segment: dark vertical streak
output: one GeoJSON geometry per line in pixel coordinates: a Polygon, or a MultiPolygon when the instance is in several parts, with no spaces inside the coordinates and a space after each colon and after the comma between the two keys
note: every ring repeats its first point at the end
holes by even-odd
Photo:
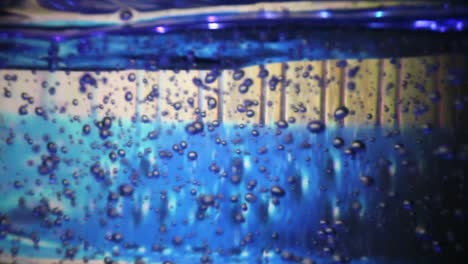
{"type": "Polygon", "coordinates": [[[396,116],[395,125],[397,129],[400,129],[401,123],[400,125],[401,119],[401,114],[400,110],[401,104],[401,98],[402,80],[402,76],[403,66],[400,59],[399,59],[394,63],[396,63],[397,71],[397,75],[396,94],[396,98],[394,108],[395,114],[396,116]]]}
{"type": "MultiPolygon", "coordinates": [[[[346,69],[347,67],[343,68],[340,68],[340,72],[339,95],[339,103],[338,101],[339,107],[345,105],[345,98],[346,84],[347,78],[346,69]]],[[[343,119],[339,121],[339,125],[342,126],[346,125],[345,124],[345,120],[343,119]]]]}
{"type": "MultiPolygon", "coordinates": [[[[435,79],[434,77],[435,85],[435,91],[442,96],[443,92],[441,89],[441,81],[442,75],[441,77],[442,71],[441,58],[438,56],[436,56],[436,63],[437,71],[435,74],[435,79]]],[[[435,119],[439,128],[443,126],[443,112],[442,114],[443,108],[443,99],[436,104],[435,117],[435,119]]]]}
{"type": "Polygon", "coordinates": [[[327,60],[323,60],[322,63],[322,74],[321,78],[322,80],[320,90],[320,120],[324,122],[325,121],[326,113],[326,105],[327,107],[326,100],[326,94],[327,84],[328,72],[327,68],[329,63],[327,60]]]}
{"type": "Polygon", "coordinates": [[[378,63],[377,80],[377,90],[376,115],[376,125],[380,126],[383,122],[382,118],[383,114],[383,98],[384,94],[383,87],[383,83],[384,77],[383,79],[384,69],[384,61],[383,59],[379,59],[378,63]]]}
{"type": "Polygon", "coordinates": [[[157,75],[158,81],[158,94],[157,98],[154,98],[152,99],[156,101],[156,119],[159,123],[160,119],[161,121],[160,105],[162,102],[162,89],[161,80],[163,72],[164,71],[158,71],[158,77],[157,75]]]}
{"type": "MultiPolygon", "coordinates": [[[[205,112],[206,116],[207,115],[209,110],[208,108],[205,109],[203,102],[203,98],[204,94],[202,86],[198,87],[197,88],[197,92],[198,98],[197,107],[199,111],[199,116],[201,119],[202,115],[203,117],[202,112],[205,112]]],[[[202,71],[200,70],[198,70],[198,77],[203,83],[204,78],[204,75],[202,71]]],[[[196,115],[195,118],[196,119],[197,119],[196,115]]]]}
{"type": "Polygon", "coordinates": [[[261,78],[260,81],[260,103],[260,110],[259,123],[261,124],[265,124],[266,108],[265,110],[266,104],[266,87],[267,83],[265,79],[266,78],[261,78]]]}
{"type": "Polygon", "coordinates": [[[286,78],[286,74],[287,68],[286,70],[287,65],[284,63],[283,62],[281,69],[282,83],[281,81],[280,88],[280,119],[282,120],[286,120],[286,82],[287,82],[286,78]]]}
{"type": "Polygon", "coordinates": [[[217,101],[218,99],[217,110],[217,120],[220,122],[224,121],[223,120],[223,105],[224,107],[223,99],[224,85],[224,81],[225,71],[222,71],[219,78],[218,83],[218,96],[217,101]]]}

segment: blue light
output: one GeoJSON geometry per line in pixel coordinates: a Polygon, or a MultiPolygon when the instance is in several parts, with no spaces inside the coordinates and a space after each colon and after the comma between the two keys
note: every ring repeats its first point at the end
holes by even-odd
{"type": "Polygon", "coordinates": [[[432,20],[418,20],[413,23],[413,27],[417,29],[426,29],[437,30],[438,26],[437,22],[432,20]]]}
{"type": "Polygon", "coordinates": [[[330,12],[326,11],[320,11],[319,14],[320,17],[323,18],[329,18],[330,16],[330,12]]]}
{"type": "Polygon", "coordinates": [[[161,33],[166,33],[166,28],[162,26],[158,26],[155,28],[156,32],[161,33]]]}
{"type": "Polygon", "coordinates": [[[220,25],[217,23],[208,23],[208,28],[212,30],[216,29],[220,29],[219,28],[220,25]]]}
{"type": "Polygon", "coordinates": [[[277,13],[279,12],[266,11],[264,12],[262,12],[261,15],[265,18],[269,19],[273,19],[278,17],[281,15],[277,13]]]}
{"type": "Polygon", "coordinates": [[[207,19],[208,22],[216,22],[216,20],[217,20],[215,16],[208,16],[207,19]]]}
{"type": "Polygon", "coordinates": [[[434,21],[428,20],[418,20],[413,23],[414,28],[426,28],[430,27],[431,24],[435,22],[434,21]]]}
{"type": "Polygon", "coordinates": [[[463,30],[464,26],[464,23],[462,21],[458,21],[456,24],[456,29],[460,31],[463,30]]]}
{"type": "Polygon", "coordinates": [[[375,13],[375,17],[377,18],[381,18],[383,16],[383,12],[382,11],[378,11],[375,13]]]}

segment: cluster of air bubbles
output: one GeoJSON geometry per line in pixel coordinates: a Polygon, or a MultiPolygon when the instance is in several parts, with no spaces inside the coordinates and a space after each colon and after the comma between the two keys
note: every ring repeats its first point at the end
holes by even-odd
{"type": "Polygon", "coordinates": [[[185,131],[190,135],[193,135],[198,134],[203,132],[204,128],[204,124],[200,121],[196,121],[189,124],[185,127],[185,131]]]}
{"type": "Polygon", "coordinates": [[[245,79],[244,80],[239,86],[239,91],[241,94],[245,94],[248,93],[249,90],[253,83],[253,80],[249,78],[245,79]]]}

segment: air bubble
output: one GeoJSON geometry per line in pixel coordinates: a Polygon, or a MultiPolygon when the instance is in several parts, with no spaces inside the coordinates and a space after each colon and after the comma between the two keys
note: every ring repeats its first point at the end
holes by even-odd
{"type": "Polygon", "coordinates": [[[130,20],[133,16],[132,12],[129,10],[124,10],[122,11],[121,11],[119,16],[121,20],[126,21],[130,20]]]}
{"type": "Polygon", "coordinates": [[[335,120],[341,120],[345,118],[349,113],[348,107],[342,106],[340,107],[339,107],[335,110],[334,115],[335,120]]]}
{"type": "Polygon", "coordinates": [[[335,137],[333,141],[333,146],[336,148],[340,148],[344,146],[344,141],[343,139],[339,137],[335,137]]]}
{"type": "Polygon", "coordinates": [[[280,120],[276,122],[276,126],[281,129],[285,129],[288,128],[288,122],[287,122],[284,120],[280,120]]]}
{"type": "Polygon", "coordinates": [[[196,160],[198,156],[197,152],[193,151],[189,151],[187,155],[188,159],[192,160],[196,160]]]}
{"type": "Polygon", "coordinates": [[[285,194],[285,192],[283,188],[277,185],[271,187],[271,194],[276,197],[283,197],[285,194]]]}
{"type": "Polygon", "coordinates": [[[218,76],[213,73],[208,73],[205,77],[205,83],[210,84],[216,81],[217,77],[218,76]]]}
{"type": "Polygon", "coordinates": [[[364,151],[366,150],[366,146],[364,142],[360,140],[354,140],[351,145],[351,148],[355,151],[357,152],[364,151]]]}
{"type": "Polygon", "coordinates": [[[216,108],[217,104],[217,103],[216,99],[212,97],[208,97],[207,99],[208,109],[211,109],[209,110],[216,108]]]}
{"type": "Polygon", "coordinates": [[[131,102],[133,98],[133,96],[132,92],[128,91],[125,93],[125,99],[127,102],[131,102]]]}
{"type": "Polygon", "coordinates": [[[307,128],[309,131],[310,132],[315,134],[323,132],[325,130],[325,126],[323,122],[316,120],[308,123],[307,128]]]}
{"type": "Polygon", "coordinates": [[[248,109],[246,112],[246,116],[250,118],[254,116],[255,116],[255,111],[251,109],[248,109]]]}
{"type": "Polygon", "coordinates": [[[187,125],[185,128],[185,130],[188,134],[193,135],[203,132],[204,127],[203,123],[199,121],[196,121],[192,123],[187,125]]]}
{"type": "Polygon", "coordinates": [[[130,82],[134,82],[136,80],[136,76],[135,73],[130,73],[127,78],[128,78],[129,83],[130,82]]]}
{"type": "Polygon", "coordinates": [[[134,189],[132,185],[128,184],[123,184],[119,186],[119,192],[121,196],[127,197],[132,195],[134,191],[134,189]]]}
{"type": "Polygon", "coordinates": [[[236,81],[237,81],[241,80],[244,76],[245,72],[244,74],[244,71],[239,69],[240,70],[235,70],[233,75],[233,79],[236,81]]]}

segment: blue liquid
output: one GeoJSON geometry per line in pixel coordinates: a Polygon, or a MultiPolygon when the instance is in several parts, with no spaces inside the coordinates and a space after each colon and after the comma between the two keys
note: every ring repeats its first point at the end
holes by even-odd
{"type": "MultiPolygon", "coordinates": [[[[131,146],[124,147],[126,155],[112,162],[107,155],[116,148],[105,148],[96,128],[92,127],[90,135],[82,136],[82,124],[57,118],[54,126],[47,126],[48,121],[41,118],[29,117],[18,123],[15,130],[31,136],[34,144],[26,144],[22,133],[17,132],[14,140],[3,148],[2,170],[10,176],[3,177],[0,187],[4,197],[1,211],[13,220],[0,241],[0,246],[5,249],[15,247],[19,249],[18,255],[36,258],[62,258],[69,247],[79,249],[73,258],[102,259],[118,248],[115,259],[131,261],[139,256],[151,263],[164,260],[187,263],[202,256],[205,249],[214,250],[210,257],[217,261],[232,263],[252,263],[259,259],[265,263],[280,263],[281,253],[273,253],[276,247],[300,257],[307,257],[328,263],[329,255],[320,250],[320,246],[331,247],[326,241],[334,239],[333,250],[353,259],[352,263],[386,263],[390,261],[401,263],[427,257],[414,255],[413,241],[399,241],[406,249],[398,248],[397,253],[388,248],[388,243],[397,237],[415,238],[414,224],[424,225],[432,213],[424,212],[424,207],[416,203],[426,194],[447,195],[442,187],[444,170],[448,164],[453,167],[447,172],[456,174],[463,171],[463,160],[445,161],[446,156],[434,156],[433,152],[447,133],[439,130],[428,136],[421,131],[388,137],[381,135],[380,130],[330,129],[320,134],[312,134],[299,127],[291,126],[275,136],[276,128],[258,128],[259,137],[252,136],[250,127],[240,128],[224,125],[202,135],[188,136],[182,124],[171,127],[160,124],[114,122],[111,131],[116,135],[123,133],[123,137],[110,140],[115,143],[133,141],[131,146]],[[59,150],[55,155],[61,159],[54,171],[56,179],[51,181],[49,175],[37,176],[41,155],[49,155],[46,147],[48,140],[56,143],[59,150]],[[331,145],[336,135],[340,135],[348,147],[354,139],[362,139],[367,149],[349,156],[331,145]],[[129,197],[117,196],[117,201],[108,201],[109,192],[119,193],[121,184],[132,184],[134,191],[129,197]],[[172,152],[172,146],[183,141],[188,144],[182,154],[174,153],[172,158],[161,158],[160,151],[172,152]],[[275,184],[283,187],[286,195],[278,199],[280,203],[274,206],[270,188],[275,184]],[[213,195],[216,201],[205,210],[201,210],[200,195],[213,195]],[[90,167],[97,162],[106,173],[102,180],[91,174],[90,167]],[[394,148],[395,143],[411,147],[406,154],[401,154],[394,148]],[[33,212],[41,204],[50,206],[43,216],[33,212]],[[122,236],[122,241],[110,241],[105,237],[116,233],[122,236]],[[250,203],[244,201],[247,193],[255,194],[257,201],[250,203]],[[119,216],[112,218],[107,213],[108,208],[117,208],[119,216]],[[238,224],[232,217],[239,212],[246,221],[238,224]],[[233,184],[229,178],[234,175],[241,175],[241,183],[233,184]],[[157,139],[149,140],[146,136],[152,131],[160,132],[157,139]],[[41,240],[36,244],[29,238],[33,230],[41,240]],[[367,186],[360,177],[370,176],[374,183],[367,186]],[[190,160],[186,154],[197,150],[197,160],[190,160]],[[248,182],[256,179],[256,187],[249,191],[248,182]],[[64,232],[72,229],[74,235],[64,239],[64,232]],[[226,140],[226,145],[216,144],[216,137],[226,140]],[[23,183],[19,190],[12,187],[17,180],[23,183]],[[243,245],[242,241],[250,233],[253,239],[243,245]],[[60,207],[60,215],[53,215],[53,207],[60,207]],[[173,240],[179,236],[183,242],[176,246],[173,240]],[[230,202],[230,196],[238,196],[238,202],[230,202]],[[34,145],[40,146],[38,152],[31,152],[34,145]],[[241,203],[247,203],[247,211],[241,209],[241,203]],[[151,252],[159,246],[163,248],[161,252],[151,252]],[[238,144],[231,143],[235,139],[243,139],[238,144]],[[19,199],[24,199],[24,205],[18,206],[19,199]],[[67,147],[67,153],[60,150],[63,145],[67,147]],[[110,173],[111,168],[119,168],[117,172],[110,173]],[[210,169],[214,163],[220,170],[210,169]],[[159,172],[148,177],[155,168],[159,172]],[[66,198],[69,191],[73,193],[72,198],[66,198]],[[271,238],[276,231],[279,239],[271,238]],[[58,132],[58,127],[64,127],[64,132],[58,132]],[[49,140],[40,139],[46,135],[50,136],[49,140]],[[409,165],[402,165],[402,161],[409,161],[409,165]],[[57,225],[53,222],[58,219],[62,222],[57,225]],[[414,145],[417,138],[423,141],[414,145]],[[152,152],[143,154],[147,148],[152,152]],[[75,139],[69,141],[69,134],[75,139]],[[32,159],[34,164],[26,165],[32,159]]],[[[5,115],[5,124],[17,117],[5,115]]],[[[8,137],[8,129],[2,127],[2,137],[8,137]]]]}

